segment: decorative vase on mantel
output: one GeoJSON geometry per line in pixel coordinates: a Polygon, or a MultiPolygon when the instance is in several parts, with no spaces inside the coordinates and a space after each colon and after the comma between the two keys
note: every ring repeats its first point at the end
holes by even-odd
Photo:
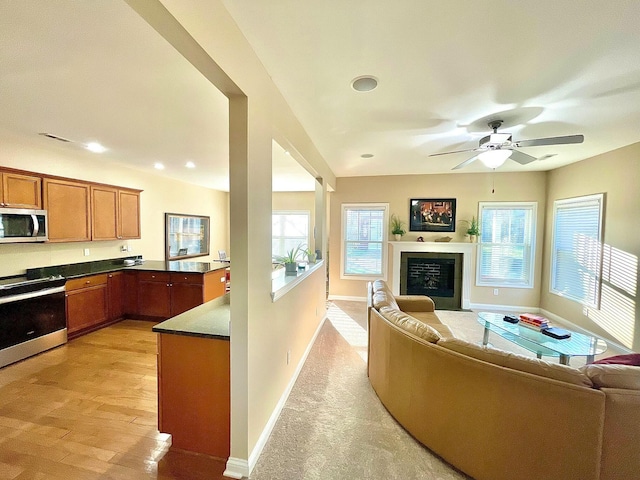
{"type": "Polygon", "coordinates": [[[400,234],[394,234],[395,241],[400,241],[402,237],[402,235],[400,234]]]}
{"type": "Polygon", "coordinates": [[[477,239],[476,235],[469,235],[469,239],[470,243],[475,243],[477,239]]]}

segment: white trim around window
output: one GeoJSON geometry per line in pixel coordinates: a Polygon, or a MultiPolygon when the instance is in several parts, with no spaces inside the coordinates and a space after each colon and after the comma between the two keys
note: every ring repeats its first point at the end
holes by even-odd
{"type": "Polygon", "coordinates": [[[537,202],[479,202],[479,226],[480,230],[476,274],[476,285],[481,286],[516,288],[533,288],[534,284],[537,207],[537,202]]]}
{"type": "Polygon", "coordinates": [[[372,280],[381,278],[386,280],[387,276],[388,250],[388,220],[389,203],[358,203],[356,204],[342,204],[341,208],[342,214],[340,271],[340,279],[363,280],[372,280]]]}

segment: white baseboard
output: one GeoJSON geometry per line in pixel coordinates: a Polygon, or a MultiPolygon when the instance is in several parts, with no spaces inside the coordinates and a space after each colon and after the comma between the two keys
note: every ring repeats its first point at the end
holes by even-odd
{"type": "Polygon", "coordinates": [[[227,461],[226,468],[224,472],[223,471],[223,476],[236,479],[240,479],[244,477],[249,477],[250,473],[248,462],[245,460],[232,457],[229,457],[227,461]]]}
{"type": "MultiPolygon", "coordinates": [[[[603,338],[590,331],[566,319],[546,310],[541,309],[541,313],[546,317],[555,322],[558,322],[567,326],[570,330],[574,330],[589,336],[596,336],[599,338],[603,338]]],[[[618,343],[607,338],[602,339],[609,345],[614,346],[624,352],[629,353],[635,353],[627,347],[626,347],[618,343]]]]}
{"type": "Polygon", "coordinates": [[[517,312],[540,313],[540,307],[522,306],[505,305],[493,304],[487,304],[471,303],[469,308],[473,310],[484,311],[494,311],[517,312]]]}
{"type": "Polygon", "coordinates": [[[232,478],[238,479],[243,477],[248,477],[255,466],[260,455],[269,437],[299,375],[302,369],[319,333],[327,318],[326,314],[324,315],[299,362],[294,373],[272,413],[249,457],[248,461],[246,460],[230,457],[227,462],[226,469],[223,475],[232,478]]]}
{"type": "Polygon", "coordinates": [[[349,296],[333,295],[329,295],[327,300],[340,300],[351,301],[366,302],[368,298],[364,297],[349,296]]]}

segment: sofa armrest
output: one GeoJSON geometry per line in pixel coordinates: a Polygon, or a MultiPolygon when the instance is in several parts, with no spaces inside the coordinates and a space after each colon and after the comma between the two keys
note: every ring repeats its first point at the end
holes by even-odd
{"type": "Polygon", "coordinates": [[[422,295],[396,295],[395,299],[400,309],[405,312],[433,312],[435,309],[434,301],[430,297],[422,295]]]}

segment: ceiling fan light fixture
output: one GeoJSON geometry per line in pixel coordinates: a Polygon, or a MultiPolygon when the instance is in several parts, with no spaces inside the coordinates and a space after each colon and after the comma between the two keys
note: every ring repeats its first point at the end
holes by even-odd
{"type": "Polygon", "coordinates": [[[513,150],[503,149],[492,149],[484,152],[478,155],[478,157],[486,167],[494,169],[500,167],[511,155],[513,150]]]}

